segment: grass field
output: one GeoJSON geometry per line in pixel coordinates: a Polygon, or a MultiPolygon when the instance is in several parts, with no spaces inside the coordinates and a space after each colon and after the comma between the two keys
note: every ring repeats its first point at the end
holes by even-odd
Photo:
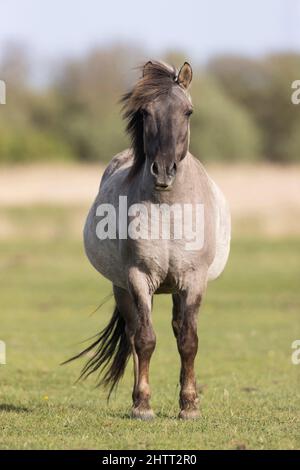
{"type": "Polygon", "coordinates": [[[176,419],[178,412],[178,376],[179,360],[170,325],[171,317],[169,297],[160,296],[155,299],[154,322],[157,338],[157,346],[151,367],[152,404],[158,418],[150,424],[129,419],[131,396],[132,374],[131,363],[116,394],[107,405],[104,392],[95,388],[95,377],[85,382],[73,385],[82,364],[59,366],[61,362],[84,346],[78,342],[93,335],[108,322],[113,305],[112,299],[91,317],[90,314],[111,289],[110,285],[95,272],[84,256],[81,241],[73,237],[68,238],[64,210],[45,209],[42,216],[38,209],[21,209],[4,214],[19,221],[20,236],[3,238],[0,244],[0,304],[1,314],[0,339],[7,343],[7,365],[0,366],[0,448],[5,449],[89,449],[152,449],[259,449],[300,448],[300,367],[291,363],[291,343],[300,337],[300,242],[292,238],[271,241],[264,238],[234,239],[228,268],[220,279],[210,285],[199,319],[200,348],[197,361],[197,374],[201,392],[202,418],[194,422],[182,422],[176,419]],[[30,226],[52,218],[61,229],[47,236],[30,237],[30,226]]]}

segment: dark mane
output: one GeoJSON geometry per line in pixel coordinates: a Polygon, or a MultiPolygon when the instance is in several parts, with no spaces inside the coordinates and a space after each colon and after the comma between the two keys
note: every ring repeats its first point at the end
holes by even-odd
{"type": "Polygon", "coordinates": [[[177,72],[175,68],[160,62],[155,62],[151,61],[141,68],[143,75],[137,82],[133,89],[122,97],[121,101],[123,105],[123,118],[127,121],[126,130],[130,137],[133,151],[134,161],[129,174],[130,179],[138,173],[145,160],[143,137],[143,116],[141,111],[146,104],[153,100],[158,96],[169,92],[169,91],[176,82],[177,72]]]}

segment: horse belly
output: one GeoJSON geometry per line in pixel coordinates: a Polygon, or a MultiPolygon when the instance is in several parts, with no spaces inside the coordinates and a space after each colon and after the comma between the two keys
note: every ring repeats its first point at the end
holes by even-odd
{"type": "Polygon", "coordinates": [[[214,195],[216,206],[216,223],[215,236],[216,250],[214,259],[208,270],[208,280],[214,280],[220,276],[226,265],[229,256],[231,235],[231,220],[229,208],[226,200],[223,194],[216,184],[211,179],[212,189],[214,195]]]}
{"type": "Polygon", "coordinates": [[[118,240],[114,239],[98,239],[96,232],[96,221],[94,215],[94,209],[92,207],[88,215],[84,229],[84,245],[86,254],[90,262],[96,270],[118,287],[126,288],[127,283],[126,281],[126,277],[122,264],[121,256],[118,247],[118,240]]]}

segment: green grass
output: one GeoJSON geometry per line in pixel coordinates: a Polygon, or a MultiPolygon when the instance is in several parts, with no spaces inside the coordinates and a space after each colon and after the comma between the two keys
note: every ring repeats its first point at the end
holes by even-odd
{"type": "Polygon", "coordinates": [[[110,285],[96,273],[85,258],[80,240],[68,239],[65,233],[41,240],[25,239],[2,240],[0,247],[0,304],[1,314],[0,337],[7,344],[7,365],[0,366],[0,449],[69,449],[73,448],[122,449],[233,449],[241,447],[260,449],[300,448],[300,367],[291,363],[291,341],[300,338],[300,243],[296,240],[269,241],[264,239],[234,240],[229,264],[222,278],[210,284],[199,319],[200,348],[196,368],[199,383],[202,387],[201,400],[202,418],[194,422],[182,422],[176,419],[178,412],[178,379],[179,359],[170,325],[171,317],[169,296],[160,296],[155,299],[154,322],[157,338],[157,347],[153,357],[151,369],[152,404],[158,418],[151,423],[134,421],[129,418],[131,400],[132,370],[131,363],[116,394],[107,405],[104,391],[95,388],[95,377],[83,383],[73,385],[82,364],[59,366],[61,362],[82,348],[80,341],[93,335],[108,322],[113,306],[112,300],[92,316],[88,316],[111,289],[110,285]]]}

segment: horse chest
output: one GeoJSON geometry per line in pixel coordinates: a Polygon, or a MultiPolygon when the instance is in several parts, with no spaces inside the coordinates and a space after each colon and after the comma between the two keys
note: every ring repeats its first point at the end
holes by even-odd
{"type": "Polygon", "coordinates": [[[199,269],[200,261],[199,253],[186,250],[182,241],[158,240],[147,244],[136,242],[132,251],[132,263],[139,267],[142,271],[146,272],[149,279],[149,283],[154,289],[163,292],[170,292],[178,288],[184,287],[184,281],[187,273],[191,271],[195,271],[199,269]]]}

